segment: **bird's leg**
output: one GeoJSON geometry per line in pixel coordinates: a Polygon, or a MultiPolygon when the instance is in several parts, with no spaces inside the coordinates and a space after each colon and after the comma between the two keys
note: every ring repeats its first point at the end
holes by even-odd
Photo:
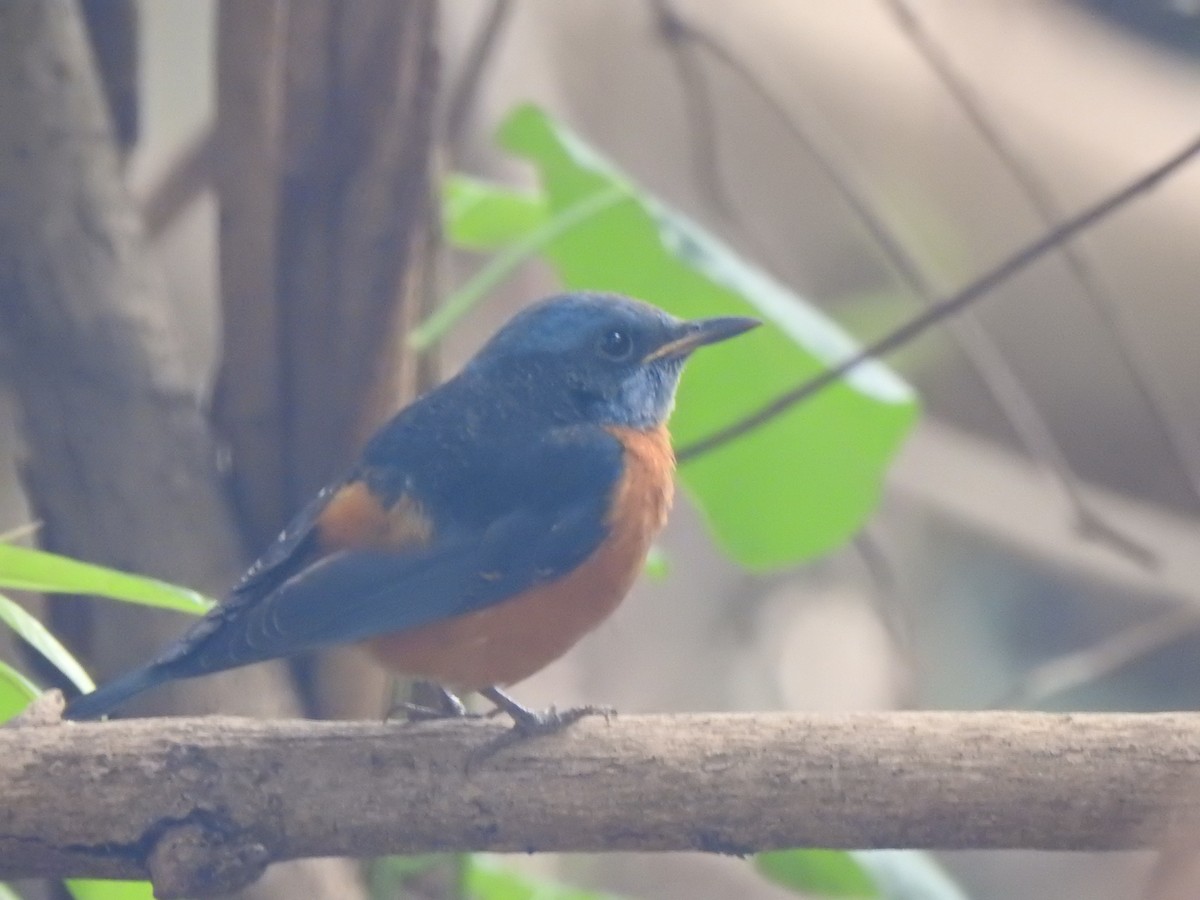
{"type": "Polygon", "coordinates": [[[522,705],[495,686],[480,689],[479,693],[512,718],[514,722],[514,733],[523,737],[552,734],[570,725],[584,717],[592,715],[602,715],[607,719],[616,712],[612,708],[589,705],[567,709],[561,712],[552,707],[544,711],[534,711],[522,705]]]}
{"type": "Polygon", "coordinates": [[[463,718],[473,716],[459,698],[443,686],[434,682],[418,681],[412,687],[413,700],[394,703],[385,716],[385,722],[398,712],[404,712],[410,721],[430,720],[448,718],[463,718]]]}

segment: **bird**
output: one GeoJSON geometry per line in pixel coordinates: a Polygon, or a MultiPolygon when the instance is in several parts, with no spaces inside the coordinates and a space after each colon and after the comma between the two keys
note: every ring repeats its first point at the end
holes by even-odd
{"type": "Polygon", "coordinates": [[[694,350],[750,331],[760,320],[741,316],[681,320],[645,302],[614,294],[579,292],[548,297],[521,310],[494,334],[460,372],[401,410],[366,442],[355,463],[307,504],[218,604],[148,663],[68,703],[63,716],[76,720],[100,718],[155,686],[339,644],[361,644],[385,669],[437,684],[449,713],[466,714],[458,694],[478,691],[526,733],[552,729],[594,708],[558,712],[529,710],[504,691],[557,659],[613,612],[631,588],[672,505],[675,461],[667,426],[683,366],[694,350]]]}

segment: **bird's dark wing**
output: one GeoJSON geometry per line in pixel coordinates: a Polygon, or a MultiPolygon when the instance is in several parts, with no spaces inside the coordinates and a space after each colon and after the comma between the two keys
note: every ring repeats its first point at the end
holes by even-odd
{"type": "Polygon", "coordinates": [[[317,551],[315,527],[321,513],[340,489],[352,479],[347,478],[322,490],[297,514],[275,540],[243,575],[230,591],[231,597],[265,594],[299,571],[306,563],[311,561],[317,551]]]}
{"type": "MultiPolygon", "coordinates": [[[[419,626],[485,607],[570,572],[597,548],[607,533],[608,504],[622,471],[622,447],[616,439],[601,429],[570,429],[511,454],[498,450],[488,464],[469,467],[476,483],[462,483],[461,490],[478,492],[470,509],[492,509],[485,522],[464,516],[441,521],[424,546],[410,545],[402,553],[386,549],[341,549],[316,558],[257,597],[251,592],[236,593],[158,661],[174,677],[204,674],[336,643],[344,643],[419,626]]],[[[295,565],[296,548],[247,582],[258,587],[295,565]]],[[[322,510],[311,515],[309,542],[320,538],[322,510]]]]}

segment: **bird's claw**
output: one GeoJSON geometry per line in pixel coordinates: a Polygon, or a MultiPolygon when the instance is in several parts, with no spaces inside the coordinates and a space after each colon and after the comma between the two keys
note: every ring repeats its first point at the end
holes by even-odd
{"type": "Polygon", "coordinates": [[[553,734],[573,724],[584,717],[599,715],[604,717],[607,723],[616,711],[611,707],[587,705],[565,709],[560,712],[554,706],[543,711],[523,710],[519,713],[508,711],[514,722],[512,732],[519,737],[533,737],[553,734]]]}
{"type": "Polygon", "coordinates": [[[468,773],[473,766],[486,760],[503,750],[531,738],[552,735],[561,731],[583,718],[596,715],[603,716],[607,723],[617,712],[613,707],[590,705],[570,708],[560,711],[553,707],[543,711],[536,711],[515,705],[504,710],[513,720],[513,727],[489,741],[470,755],[467,767],[468,773]]]}

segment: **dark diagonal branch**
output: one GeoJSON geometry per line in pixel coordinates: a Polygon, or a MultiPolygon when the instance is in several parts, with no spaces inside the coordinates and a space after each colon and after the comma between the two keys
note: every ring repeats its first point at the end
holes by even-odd
{"type": "Polygon", "coordinates": [[[502,38],[514,8],[513,0],[493,0],[491,7],[465,56],[465,61],[461,74],[449,93],[449,99],[446,105],[445,142],[455,153],[460,151],[460,144],[478,97],[480,88],[502,38]]]}
{"type": "Polygon", "coordinates": [[[210,126],[203,131],[181,149],[161,178],[148,188],[141,204],[143,224],[147,238],[157,240],[212,184],[215,149],[215,132],[210,126]]]}
{"type": "MultiPolygon", "coordinates": [[[[1047,225],[1062,219],[1062,212],[1049,191],[1022,159],[1019,151],[986,113],[974,91],[931,35],[907,0],[883,0],[899,25],[966,117],[1012,176],[1032,207],[1047,225]]],[[[1178,421],[1154,387],[1151,370],[1136,350],[1135,334],[1124,321],[1116,300],[1079,249],[1064,243],[1060,249],[1064,263],[1078,282],[1100,321],[1110,333],[1136,391],[1150,409],[1195,498],[1200,498],[1200,458],[1188,450],[1189,432],[1178,421]]]]}
{"type": "Polygon", "coordinates": [[[992,290],[1060,246],[1122,207],[1132,199],[1152,189],[1200,153],[1200,135],[1183,148],[1123,188],[1056,227],[1019,250],[961,290],[937,303],[855,354],[740,420],[680,450],[678,457],[681,463],[715,450],[729,442],[766,424],[795,405],[834,383],[856,366],[869,359],[884,356],[985,296],[992,290]]]}
{"type": "MultiPolygon", "coordinates": [[[[886,217],[872,197],[840,160],[846,155],[834,149],[834,142],[811,122],[801,122],[725,42],[682,18],[668,0],[651,0],[660,29],[676,61],[695,134],[691,145],[698,181],[728,217],[732,211],[721,177],[716,129],[705,83],[698,76],[704,74],[689,51],[700,47],[729,70],[771,111],[837,192],[882,255],[892,271],[910,293],[928,307],[936,302],[937,290],[902,241],[886,223],[886,217]]],[[[1106,520],[1086,497],[1066,457],[1029,392],[985,329],[971,314],[965,314],[946,323],[992,397],[1017,432],[1030,454],[1052,473],[1067,499],[1080,536],[1100,541],[1139,564],[1148,567],[1156,562],[1151,551],[1106,520]]]]}
{"type": "Polygon", "coordinates": [[[992,708],[1038,707],[1048,699],[1084,685],[1091,684],[1195,633],[1200,627],[1200,616],[1191,604],[1170,609],[1115,633],[1079,650],[1055,657],[1030,669],[1004,696],[992,704],[992,708]]]}
{"type": "Polygon", "coordinates": [[[697,44],[694,28],[681,17],[667,0],[651,0],[656,27],[670,53],[671,60],[676,67],[686,120],[691,133],[688,141],[695,186],[707,195],[714,208],[723,216],[733,219],[735,212],[720,164],[718,132],[711,89],[703,66],[694,51],[697,44]]]}
{"type": "MultiPolygon", "coordinates": [[[[882,0],[904,32],[962,112],[1011,175],[1032,207],[1047,226],[1063,218],[1062,211],[1049,190],[1000,128],[987,114],[984,105],[945,51],[935,41],[907,0],[882,0]]],[[[1077,281],[1100,321],[1112,335],[1117,352],[1130,374],[1132,386],[1150,409],[1170,452],[1175,458],[1195,497],[1200,498],[1200,457],[1188,451],[1189,433],[1172,414],[1154,386],[1150,368],[1136,351],[1136,340],[1123,319],[1117,300],[1095,272],[1080,249],[1064,243],[1060,249],[1063,261],[1077,281]]]]}

